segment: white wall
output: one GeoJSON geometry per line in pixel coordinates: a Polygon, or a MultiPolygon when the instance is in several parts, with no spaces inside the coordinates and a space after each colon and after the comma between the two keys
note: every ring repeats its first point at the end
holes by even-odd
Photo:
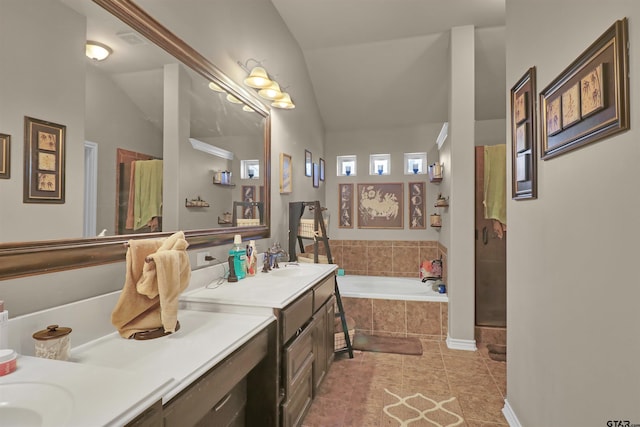
{"type": "MultiPolygon", "coordinates": [[[[423,152],[429,153],[434,146],[442,124],[435,123],[419,126],[335,132],[328,132],[326,136],[326,179],[325,183],[327,196],[326,205],[334,217],[331,218],[329,234],[332,239],[363,240],[438,240],[439,236],[438,231],[428,226],[425,230],[409,230],[408,193],[407,182],[422,181],[427,183],[425,197],[427,211],[425,215],[428,225],[428,215],[435,211],[434,204],[439,192],[438,185],[429,183],[426,175],[404,175],[404,153],[423,152]],[[382,183],[399,182],[404,184],[404,198],[403,202],[404,212],[403,229],[359,229],[355,219],[353,229],[338,228],[338,185],[344,183],[353,183],[357,194],[357,183],[382,183]],[[369,176],[369,154],[391,154],[391,175],[379,176],[369,176]],[[343,155],[357,155],[357,176],[336,177],[336,157],[343,155]]],[[[354,199],[354,217],[357,213],[357,201],[354,199]]],[[[427,158],[427,163],[432,163],[438,159],[427,158]]]]}
{"type": "MultiPolygon", "coordinates": [[[[302,167],[305,149],[311,150],[315,159],[323,157],[324,131],[301,51],[271,3],[248,0],[224,0],[188,7],[182,2],[177,10],[175,1],[162,0],[144,1],[138,2],[237,82],[241,82],[246,74],[235,62],[255,58],[264,60],[264,64],[287,89],[296,105],[294,110],[272,110],[271,197],[271,237],[257,242],[258,251],[262,251],[277,240],[285,247],[288,236],[288,202],[302,200],[320,200],[324,206],[324,184],[314,190],[310,178],[306,178],[302,167]],[[280,195],[278,190],[279,155],[282,151],[293,156],[293,194],[280,195]]],[[[84,158],[84,85],[85,59],[82,54],[85,38],[84,18],[50,0],[2,0],[0,12],[0,40],[25,39],[27,47],[4,56],[0,64],[0,99],[6,99],[4,95],[18,96],[19,102],[10,105],[0,102],[0,132],[13,135],[12,180],[0,180],[0,189],[3,199],[0,209],[0,237],[11,229],[5,224],[41,222],[40,217],[31,219],[29,212],[14,213],[12,206],[22,206],[22,131],[24,106],[41,96],[47,100],[40,104],[47,114],[35,109],[30,115],[67,125],[69,149],[66,162],[81,165],[84,158]],[[70,77],[64,99],[51,96],[49,92],[60,88],[40,76],[46,72],[37,62],[44,58],[48,64],[68,70],[70,77]],[[33,74],[22,79],[9,68],[13,58],[26,52],[39,52],[34,58],[33,74]],[[53,54],[54,50],[36,50],[36,43],[50,39],[51,31],[63,30],[68,36],[61,45],[64,49],[65,55],[53,54]],[[28,19],[34,26],[16,25],[28,19]],[[47,35],[39,34],[36,29],[48,30],[47,35]],[[69,111],[71,101],[74,109],[69,111]]],[[[12,316],[30,312],[123,288],[124,279],[124,262],[99,267],[0,281],[0,298],[5,300],[12,316]]],[[[67,176],[67,203],[62,206],[51,206],[57,225],[44,231],[0,240],[34,240],[82,235],[83,195],[83,168],[78,168],[78,176],[67,176]],[[67,219],[78,231],[63,230],[67,219]]],[[[226,260],[227,245],[207,249],[216,259],[226,260]]],[[[190,253],[191,261],[195,267],[195,253],[190,253]]]]}
{"type": "Polygon", "coordinates": [[[72,236],[81,237],[83,233],[84,166],[84,138],[85,58],[83,54],[85,22],[83,17],[56,2],[42,2],[35,0],[3,0],[0,9],[0,50],[2,57],[0,64],[0,133],[11,134],[10,180],[0,179],[0,192],[2,199],[0,206],[0,242],[53,239],[72,236]],[[66,126],[65,164],[69,166],[65,174],[65,204],[23,203],[24,137],[25,116],[47,121],[66,126]],[[5,42],[20,40],[19,48],[13,43],[5,42]],[[19,222],[28,226],[14,227],[19,222]],[[55,79],[51,78],[51,70],[55,71],[55,79]],[[58,75],[64,75],[65,79],[58,79],[58,75]]]}
{"type": "Polygon", "coordinates": [[[508,200],[507,287],[507,400],[522,426],[606,426],[608,420],[626,420],[640,424],[640,363],[640,332],[638,270],[638,243],[640,239],[640,167],[639,121],[637,112],[640,89],[637,81],[640,53],[640,3],[636,0],[584,1],[580,0],[550,1],[509,0],[507,4],[507,84],[504,101],[508,103],[508,91],[530,66],[536,65],[538,91],[542,90],[610,26],[618,19],[629,17],[631,102],[631,130],[538,164],[538,199],[522,201],[508,200]]]}

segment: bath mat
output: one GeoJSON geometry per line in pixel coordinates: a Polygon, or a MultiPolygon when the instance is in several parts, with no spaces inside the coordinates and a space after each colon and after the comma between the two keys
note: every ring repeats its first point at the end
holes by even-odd
{"type": "Polygon", "coordinates": [[[356,350],[376,352],[416,355],[422,355],[423,352],[422,345],[419,339],[411,337],[393,337],[369,335],[357,332],[355,335],[352,346],[356,350]]]}

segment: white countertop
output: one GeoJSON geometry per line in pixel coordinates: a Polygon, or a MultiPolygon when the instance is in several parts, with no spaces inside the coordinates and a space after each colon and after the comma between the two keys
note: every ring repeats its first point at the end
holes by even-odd
{"type": "Polygon", "coordinates": [[[130,340],[122,338],[115,332],[72,349],[70,360],[66,362],[23,356],[18,358],[18,370],[8,375],[0,377],[0,402],[10,402],[12,388],[4,387],[7,394],[3,396],[3,385],[33,383],[54,386],[65,391],[66,395],[70,396],[73,407],[66,423],[52,425],[83,426],[120,426],[132,420],[152,404],[159,400],[166,403],[193,382],[245,343],[276,319],[273,315],[258,314],[254,315],[184,310],[179,310],[178,315],[181,327],[176,333],[152,340],[130,340]]]}
{"type": "Polygon", "coordinates": [[[158,376],[167,376],[174,379],[170,389],[162,397],[163,405],[189,385],[262,330],[276,318],[272,315],[253,315],[184,310],[180,310],[177,317],[182,327],[176,333],[150,340],[131,340],[120,337],[116,332],[72,350],[70,361],[77,362],[81,364],[120,369],[150,378],[158,376]]]}
{"type": "Polygon", "coordinates": [[[211,303],[234,306],[263,307],[282,309],[299,297],[321,279],[332,273],[339,267],[335,264],[324,264],[304,263],[294,264],[282,263],[279,269],[275,269],[266,273],[260,272],[255,276],[245,278],[233,283],[223,282],[219,285],[213,285],[181,294],[180,301],[211,303]]]}
{"type": "Polygon", "coordinates": [[[121,426],[132,420],[159,399],[171,388],[172,378],[164,373],[152,376],[137,372],[131,372],[120,369],[106,368],[27,356],[18,356],[16,372],[0,377],[0,404],[10,405],[16,397],[15,387],[35,387],[29,400],[32,408],[43,415],[42,425],[55,427],[66,426],[121,426]],[[53,399],[46,393],[42,393],[42,387],[56,391],[59,399],[53,399]]]}

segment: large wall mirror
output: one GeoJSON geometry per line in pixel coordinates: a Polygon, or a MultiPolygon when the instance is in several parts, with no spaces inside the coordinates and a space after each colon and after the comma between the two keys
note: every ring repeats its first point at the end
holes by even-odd
{"type": "Polygon", "coordinates": [[[270,231],[270,112],[252,93],[239,86],[131,0],[10,0],[3,3],[3,14],[12,18],[3,24],[0,37],[14,36],[0,48],[8,72],[0,86],[0,132],[13,137],[11,178],[0,180],[2,200],[0,208],[0,280],[15,277],[124,260],[125,242],[132,238],[162,237],[183,229],[192,248],[227,243],[239,229],[246,238],[268,238],[270,231]],[[64,149],[54,153],[64,157],[64,186],[64,203],[24,200],[23,174],[39,172],[38,163],[23,160],[27,116],[63,127],[64,149]],[[83,56],[85,39],[108,45],[113,54],[104,61],[93,61],[83,56]],[[34,47],[46,41],[46,53],[40,56],[34,47]]]}

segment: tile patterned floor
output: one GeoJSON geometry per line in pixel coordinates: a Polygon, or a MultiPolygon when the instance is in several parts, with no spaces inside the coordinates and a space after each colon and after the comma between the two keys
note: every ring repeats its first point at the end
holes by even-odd
{"type": "Polygon", "coordinates": [[[506,363],[490,360],[485,346],[474,352],[447,349],[446,342],[422,340],[423,355],[415,356],[366,352],[355,352],[354,360],[345,355],[337,356],[302,424],[303,427],[389,427],[393,426],[412,427],[441,426],[494,427],[508,425],[501,411],[506,393],[506,363]]]}

